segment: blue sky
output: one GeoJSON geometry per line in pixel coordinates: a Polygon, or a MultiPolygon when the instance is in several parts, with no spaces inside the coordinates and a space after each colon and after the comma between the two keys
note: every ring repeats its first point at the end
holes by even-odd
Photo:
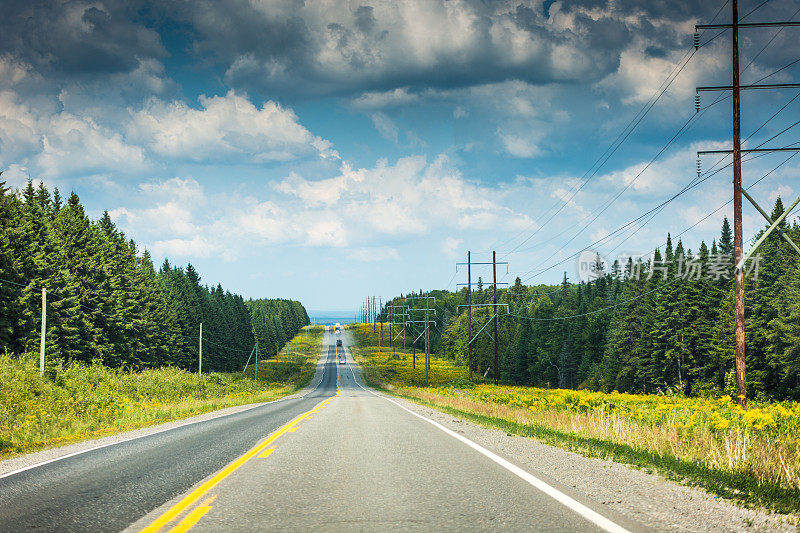
{"type": "MultiPolygon", "coordinates": [[[[565,0],[552,2],[386,1],[100,1],[38,2],[4,1],[6,28],[0,37],[0,162],[7,183],[20,187],[29,177],[65,191],[76,190],[93,218],[108,209],[118,226],[160,261],[195,265],[205,280],[250,297],[292,297],[314,310],[352,310],[368,295],[390,296],[420,288],[456,288],[455,264],[471,249],[476,260],[487,260],[494,248],[509,265],[508,282],[518,275],[532,285],[576,278],[574,255],[589,246],[608,256],[644,253],[663,244],[667,233],[680,234],[689,249],[716,237],[731,194],[729,167],[618,234],[612,232],[672,196],[695,179],[695,151],[730,146],[730,99],[725,99],[694,116],[695,86],[730,83],[730,34],[703,33],[699,52],[691,53],[694,24],[730,21],[730,7],[722,2],[565,0]],[[649,111],[609,158],[601,157],[645,107],[649,111]],[[662,148],[688,120],[688,126],[658,158],[662,148]],[[668,89],[650,106],[669,78],[668,89]]],[[[747,30],[742,36],[742,82],[795,82],[800,53],[796,29],[747,30]]],[[[753,147],[793,124],[800,113],[796,90],[745,92],[742,131],[747,137],[779,109],[786,107],[747,141],[753,147]]],[[[765,205],[800,194],[800,156],[782,164],[790,153],[768,155],[743,164],[745,187],[780,166],[750,190],[765,205]]],[[[750,14],[762,2],[742,1],[739,12],[750,21],[786,20],[798,14],[794,1],[772,0],[750,14]]],[[[756,212],[745,206],[745,238],[763,226],[756,212]]],[[[798,132],[791,128],[768,144],[783,147],[798,141],[798,132]]],[[[703,92],[702,106],[713,104],[719,95],[703,92]]],[[[704,159],[705,171],[721,158],[704,159]]]]}

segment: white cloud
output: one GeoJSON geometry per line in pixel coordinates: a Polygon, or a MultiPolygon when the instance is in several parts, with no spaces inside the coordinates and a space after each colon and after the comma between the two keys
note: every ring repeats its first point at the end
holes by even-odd
{"type": "Polygon", "coordinates": [[[398,136],[399,132],[397,127],[388,115],[382,112],[375,112],[370,114],[370,118],[374,126],[383,137],[396,143],[398,142],[398,136]]]}
{"type": "MultiPolygon", "coordinates": [[[[637,45],[629,48],[622,52],[618,70],[598,84],[602,88],[609,89],[610,93],[622,98],[624,104],[642,104],[647,102],[664,89],[663,82],[676,72],[685,51],[681,49],[665,57],[654,57],[645,53],[645,48],[651,44],[643,38],[637,45]]],[[[698,85],[710,85],[707,80],[713,80],[714,76],[730,66],[724,61],[727,51],[723,52],[719,47],[724,46],[722,41],[718,41],[694,55],[671,83],[663,99],[673,104],[668,108],[671,113],[676,102],[690,103],[698,85]]]]}
{"type": "Polygon", "coordinates": [[[377,109],[396,106],[404,106],[419,100],[419,95],[415,93],[411,93],[408,88],[405,87],[383,92],[366,92],[350,101],[350,105],[355,108],[365,110],[377,109]]]}
{"type": "Polygon", "coordinates": [[[127,143],[121,134],[99,124],[90,117],[79,116],[65,111],[51,112],[44,106],[35,106],[21,100],[17,94],[11,91],[1,91],[0,96],[0,143],[2,150],[0,161],[3,165],[18,164],[30,166],[32,171],[47,177],[55,177],[73,173],[90,173],[112,170],[129,173],[143,170],[146,166],[145,154],[141,148],[127,143]]]}
{"type": "Polygon", "coordinates": [[[325,157],[335,156],[328,141],[314,136],[300,124],[298,118],[291,109],[287,109],[272,101],[267,101],[259,109],[246,97],[230,91],[224,96],[199,97],[201,109],[194,109],[179,101],[166,102],[152,98],[142,110],[132,112],[132,119],[128,129],[129,137],[147,146],[157,154],[168,157],[196,161],[244,160],[256,163],[275,161],[285,161],[315,154],[325,157]]]}
{"type": "MultiPolygon", "coordinates": [[[[779,184],[769,193],[768,198],[770,202],[773,206],[779,196],[781,198],[786,208],[788,203],[793,201],[795,197],[793,193],[794,189],[790,186],[785,184],[779,184]]],[[[762,206],[765,210],[769,211],[766,206],[762,206]]],[[[772,208],[772,205],[768,206],[772,208]]]]}
{"type": "Polygon", "coordinates": [[[502,130],[498,130],[498,136],[500,137],[504,150],[511,156],[519,158],[532,158],[541,154],[541,151],[537,145],[531,139],[503,132],[502,130]]]}
{"type": "Polygon", "coordinates": [[[166,199],[175,199],[184,202],[191,202],[196,204],[204,202],[204,196],[202,187],[194,178],[184,178],[176,177],[165,181],[153,181],[140,184],[139,188],[150,196],[166,199]]]}
{"type": "Polygon", "coordinates": [[[197,235],[191,238],[182,239],[178,238],[174,239],[158,240],[151,245],[150,251],[157,256],[170,257],[178,259],[191,258],[205,258],[216,254],[220,252],[219,247],[200,235],[197,235]]]}
{"type": "MultiPolygon", "coordinates": [[[[338,248],[352,246],[354,250],[368,249],[383,258],[391,258],[389,243],[428,234],[448,228],[463,230],[483,230],[502,223],[513,229],[530,223],[528,217],[515,212],[495,201],[491,189],[465,179],[444,155],[430,161],[419,155],[400,159],[393,164],[381,159],[374,167],[354,169],[344,162],[338,175],[323,180],[309,180],[294,173],[273,188],[269,199],[230,193],[210,195],[198,182],[190,178],[175,178],[145,183],[139,187],[139,195],[126,205],[112,211],[112,217],[127,231],[135,230],[146,246],[154,250],[174,250],[178,253],[187,253],[192,250],[209,250],[233,258],[252,246],[289,245],[338,248]],[[375,241],[387,243],[384,247],[374,246],[375,241]]],[[[354,252],[357,256],[368,252],[354,252]]]]}
{"type": "Polygon", "coordinates": [[[458,239],[451,237],[447,237],[442,244],[442,252],[449,258],[454,258],[460,255],[459,252],[459,248],[463,241],[462,239],[458,239]]]}
{"type": "Polygon", "coordinates": [[[54,176],[72,173],[107,170],[134,172],[144,170],[146,166],[144,151],[140,147],[127,144],[121,134],[99,126],[89,117],[80,117],[63,112],[51,117],[48,129],[42,136],[42,152],[34,159],[45,175],[54,176]]]}
{"type": "Polygon", "coordinates": [[[31,66],[18,60],[10,55],[0,56],[0,86],[8,87],[19,84],[21,82],[37,75],[33,73],[31,66]]]}

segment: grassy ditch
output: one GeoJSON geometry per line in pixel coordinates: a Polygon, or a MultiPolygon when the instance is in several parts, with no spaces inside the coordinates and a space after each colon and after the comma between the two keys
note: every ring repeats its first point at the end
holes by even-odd
{"type": "Polygon", "coordinates": [[[72,364],[54,366],[42,377],[33,357],[0,355],[0,458],[187,417],[231,406],[268,401],[290,394],[307,384],[313,376],[319,355],[323,332],[322,327],[308,326],[285,346],[277,360],[259,361],[258,380],[254,379],[255,365],[251,365],[247,373],[210,373],[201,375],[170,367],[133,372],[96,365],[72,364]]]}
{"type": "Polygon", "coordinates": [[[749,411],[743,411],[729,398],[687,398],[679,396],[641,395],[504,386],[466,380],[466,370],[449,361],[431,365],[431,388],[420,387],[405,353],[384,353],[378,355],[370,327],[354,326],[354,336],[359,344],[354,351],[368,382],[391,393],[484,425],[527,436],[586,455],[631,464],[683,483],[700,487],[725,498],[787,514],[800,515],[800,404],[793,402],[751,404],[749,411]]]}

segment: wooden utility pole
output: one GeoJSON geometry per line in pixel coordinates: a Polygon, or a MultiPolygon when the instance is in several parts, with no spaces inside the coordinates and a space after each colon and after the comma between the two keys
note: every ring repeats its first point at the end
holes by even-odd
{"type": "MultiPolygon", "coordinates": [[[[741,406],[746,408],[746,361],[744,285],[744,263],[746,259],[743,249],[742,200],[743,196],[741,158],[742,153],[788,151],[798,151],[800,148],[791,147],[758,148],[741,150],[740,112],[740,90],[745,89],[799,89],[800,85],[795,83],[740,85],[739,58],[739,42],[738,33],[741,28],[798,27],[800,23],[791,21],[777,22],[740,23],[738,15],[738,0],[731,0],[732,19],[730,24],[695,25],[696,31],[712,29],[732,29],[732,86],[720,86],[698,87],[696,92],[732,90],[732,115],[733,145],[732,150],[710,150],[698,151],[698,156],[709,154],[732,154],[733,158],[734,247],[734,296],[736,395],[741,406]]],[[[765,213],[750,196],[744,193],[748,200],[765,216],[765,213]]],[[[699,37],[695,36],[695,47],[699,47],[699,37]]],[[[750,252],[751,255],[758,246],[754,246],[750,252]]],[[[699,96],[696,104],[699,110],[699,96]]]]}
{"type": "Polygon", "coordinates": [[[429,307],[428,303],[429,299],[429,293],[430,292],[426,291],[425,322],[425,379],[426,387],[430,386],[429,385],[429,365],[430,361],[429,352],[429,307]]]}
{"type": "Polygon", "coordinates": [[[472,371],[473,367],[472,362],[472,328],[471,305],[472,304],[471,297],[471,252],[468,250],[467,272],[468,270],[467,297],[468,332],[468,357],[469,379],[472,382],[472,371]]]}
{"type": "Polygon", "coordinates": [[[415,369],[416,346],[416,335],[414,322],[415,318],[414,292],[412,290],[411,299],[411,310],[412,308],[410,319],[411,317],[412,337],[412,369],[415,369]]]}
{"type": "Polygon", "coordinates": [[[203,335],[202,331],[203,329],[203,325],[201,321],[199,328],[199,346],[198,369],[199,376],[202,372],[202,345],[203,335]]]}
{"type": "MultiPolygon", "coordinates": [[[[467,326],[468,340],[467,347],[468,355],[469,377],[472,380],[472,343],[483,333],[493,338],[494,351],[495,383],[499,383],[499,350],[498,327],[498,307],[505,307],[508,312],[508,304],[497,304],[497,284],[508,285],[504,282],[498,283],[496,277],[496,268],[497,264],[505,265],[508,269],[508,262],[496,262],[496,251],[492,251],[492,262],[471,262],[471,254],[468,250],[467,263],[456,263],[456,269],[460,265],[467,265],[468,280],[466,284],[457,284],[467,286],[467,304],[457,306],[457,310],[462,307],[467,307],[468,327],[467,326]],[[492,303],[472,304],[471,275],[471,265],[492,265],[493,279],[492,283],[493,291],[493,298],[492,303]],[[493,315],[480,327],[474,337],[472,333],[472,322],[471,309],[473,307],[492,307],[493,315]],[[493,337],[486,328],[493,324],[493,337]]],[[[485,378],[491,369],[492,363],[488,362],[484,376],[485,378]]],[[[478,286],[483,285],[480,276],[478,286]]]]}
{"type": "Polygon", "coordinates": [[[47,299],[47,291],[43,287],[41,292],[42,296],[41,328],[40,345],[40,375],[44,375],[45,361],[46,330],[46,313],[47,307],[46,303],[47,299]]]}
{"type": "Polygon", "coordinates": [[[493,251],[493,258],[492,262],[493,274],[493,293],[494,331],[494,376],[495,385],[499,384],[498,345],[498,324],[497,301],[497,297],[496,288],[497,284],[496,275],[496,251],[493,251]]]}
{"type": "MultiPolygon", "coordinates": [[[[732,41],[733,145],[734,230],[734,257],[735,265],[739,265],[743,252],[742,200],[741,158],[740,103],[739,56],[738,29],[738,0],[732,0],[732,41]]],[[[746,380],[745,345],[744,275],[743,268],[735,268],[735,343],[736,393],[742,407],[746,407],[746,380]]]]}

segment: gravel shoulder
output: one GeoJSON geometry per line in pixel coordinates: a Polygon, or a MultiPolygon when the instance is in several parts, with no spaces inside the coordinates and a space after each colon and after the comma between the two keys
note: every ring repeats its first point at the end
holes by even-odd
{"type": "MultiPolygon", "coordinates": [[[[534,438],[508,434],[504,431],[479,425],[415,402],[383,393],[378,393],[392,398],[408,408],[468,438],[544,480],[552,480],[634,521],[658,531],[709,532],[769,531],[800,532],[797,517],[774,514],[765,511],[745,508],[700,489],[683,485],[622,463],[588,457],[541,442],[534,438]]],[[[360,366],[349,356],[360,382],[363,378],[360,366]]]]}
{"type": "Polygon", "coordinates": [[[543,443],[533,438],[507,434],[503,431],[478,425],[402,398],[394,399],[416,412],[433,420],[481,445],[534,474],[551,479],[574,490],[592,500],[598,502],[631,519],[660,531],[778,531],[795,532],[799,531],[795,518],[744,508],[700,489],[681,485],[653,474],[613,461],[587,457],[543,443]]]}
{"type": "Polygon", "coordinates": [[[208,412],[193,416],[159,424],[122,432],[96,439],[85,440],[58,447],[42,450],[10,458],[0,461],[0,477],[41,463],[48,462],[87,451],[93,449],[139,438],[169,430],[179,427],[204,421],[237,413],[263,405],[300,397],[312,390],[321,382],[324,360],[321,355],[317,365],[314,377],[308,386],[294,393],[270,402],[263,402],[239,405],[208,412]]]}

